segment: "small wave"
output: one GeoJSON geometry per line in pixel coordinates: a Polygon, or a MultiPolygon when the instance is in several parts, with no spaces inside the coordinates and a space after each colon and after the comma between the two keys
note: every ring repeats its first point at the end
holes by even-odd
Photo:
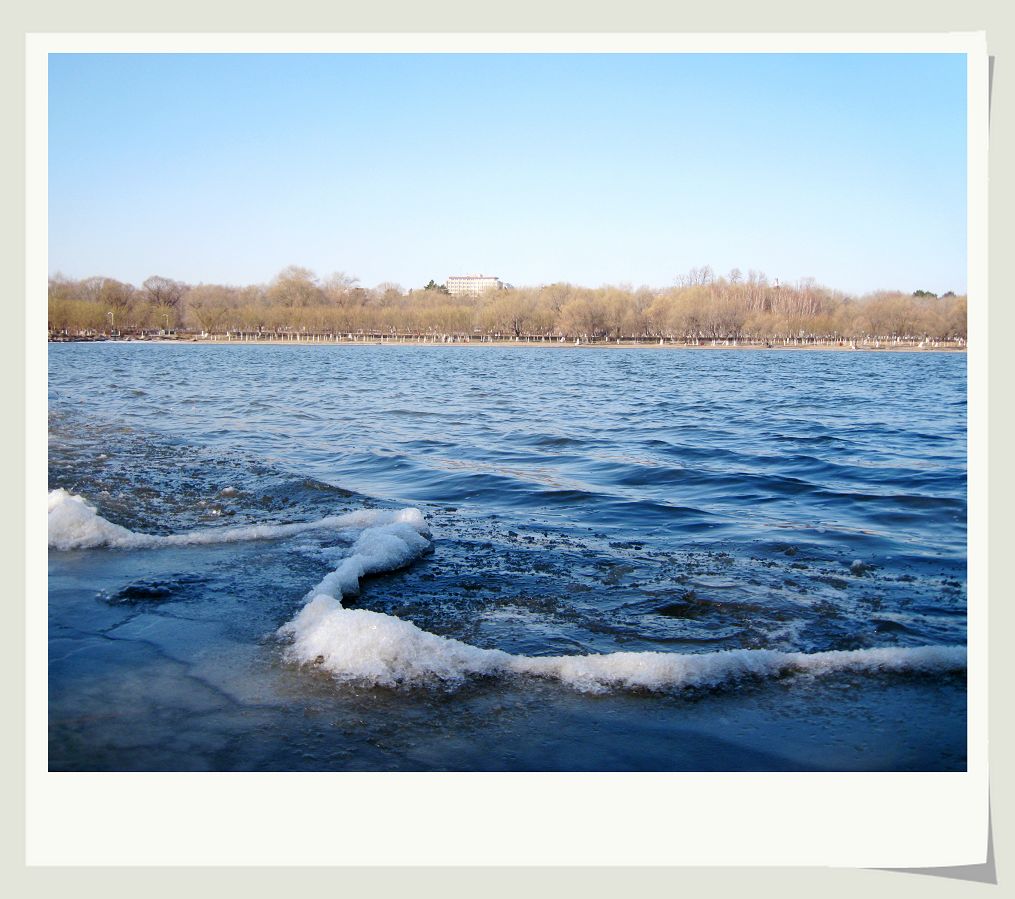
{"type": "Polygon", "coordinates": [[[359,593],[360,580],[367,575],[391,572],[403,567],[414,561],[430,549],[429,532],[418,510],[412,509],[419,517],[384,522],[366,527],[353,545],[349,555],[311,591],[307,595],[310,599],[323,597],[336,600],[359,593]]]}
{"type": "Polygon", "coordinates": [[[805,653],[768,650],[733,650],[698,654],[638,652],[539,657],[515,655],[496,649],[484,649],[428,632],[401,618],[365,610],[344,608],[335,596],[318,594],[278,633],[292,641],[286,652],[292,661],[319,666],[340,681],[387,687],[420,686],[430,684],[458,687],[471,677],[521,675],[555,679],[583,693],[604,693],[614,689],[671,692],[692,689],[714,689],[753,679],[774,678],[792,674],[827,675],[837,673],[941,673],[966,669],[966,648],[959,646],[899,647],[805,653]]]}
{"type": "Polygon", "coordinates": [[[342,598],[358,593],[361,579],[366,575],[394,570],[411,563],[430,547],[429,541],[405,522],[366,528],[338,567],[307,594],[307,602],[295,617],[277,630],[279,636],[290,641],[285,653],[292,662],[320,667],[339,681],[390,688],[435,685],[457,689],[471,677],[524,676],[553,679],[584,693],[632,690],[659,692],[719,688],[752,679],[775,678],[793,674],[827,675],[837,673],[944,673],[966,669],[966,649],[961,646],[894,647],[809,653],[768,650],[733,650],[705,653],[629,652],[560,656],[525,656],[475,646],[423,630],[412,622],[384,613],[343,607],[342,598]]]}
{"type": "MultiPolygon", "coordinates": [[[[360,529],[359,535],[337,567],[308,592],[305,606],[277,632],[289,641],[285,651],[290,661],[319,667],[339,681],[392,688],[436,685],[455,689],[474,677],[531,677],[556,680],[576,690],[592,694],[620,690],[671,692],[731,687],[747,681],[799,675],[906,673],[937,674],[966,670],[966,649],[961,646],[893,647],[811,653],[743,649],[700,653],[634,652],[557,656],[529,656],[482,648],[426,631],[409,621],[383,613],[342,607],[342,599],[357,594],[363,577],[396,570],[414,562],[431,548],[429,529],[418,509],[366,510],[306,522],[199,530],[166,536],[137,533],[106,520],[82,497],[58,488],[49,494],[49,546],[58,550],[96,547],[135,548],[208,544],[285,537],[317,529],[360,529]]],[[[163,591],[147,591],[144,598],[162,598],[163,591]]]]}
{"type": "Polygon", "coordinates": [[[429,537],[429,530],[420,510],[412,508],[397,510],[364,510],[303,522],[200,529],[184,533],[168,535],[154,535],[135,532],[106,520],[82,497],[60,488],[49,492],[48,532],[50,549],[65,550],[105,547],[123,549],[152,548],[171,546],[216,544],[287,537],[314,530],[329,529],[365,529],[365,535],[369,529],[390,527],[405,534],[411,532],[421,539],[429,537]]]}
{"type": "Polygon", "coordinates": [[[769,434],[769,438],[782,442],[789,442],[800,443],[808,445],[840,445],[845,442],[840,438],[835,436],[824,434],[809,435],[789,434],[769,434]]]}

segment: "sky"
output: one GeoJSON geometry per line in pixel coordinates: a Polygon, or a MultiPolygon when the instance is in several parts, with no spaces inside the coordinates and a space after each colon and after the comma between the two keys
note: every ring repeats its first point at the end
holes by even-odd
{"type": "Polygon", "coordinates": [[[393,281],[409,289],[454,274],[486,272],[518,286],[550,283],[670,286],[691,268],[709,264],[717,273],[753,269],[790,284],[805,277],[854,294],[880,289],[966,291],[966,58],[959,54],[490,54],[249,54],[52,54],[49,66],[49,270],[72,278],[100,275],[138,284],[153,273],[192,283],[264,284],[289,264],[305,266],[324,278],[337,270],[358,277],[364,287],[393,281]]]}

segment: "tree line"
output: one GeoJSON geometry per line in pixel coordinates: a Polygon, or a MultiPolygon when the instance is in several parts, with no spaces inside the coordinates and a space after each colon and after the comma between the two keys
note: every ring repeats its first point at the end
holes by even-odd
{"type": "Polygon", "coordinates": [[[424,287],[407,291],[392,282],[365,289],[356,278],[340,272],[321,279],[308,269],[290,265],[267,284],[242,286],[211,284],[188,285],[168,277],[152,276],[137,287],[105,276],[76,280],[57,275],[49,282],[49,327],[51,335],[140,334],[168,331],[219,334],[230,332],[399,335],[509,338],[535,337],[589,341],[644,339],[778,341],[803,337],[838,340],[909,338],[953,341],[966,339],[966,297],[950,293],[879,291],[855,297],[804,278],[796,284],[782,284],[754,271],[716,275],[708,266],[693,269],[668,288],[609,286],[590,288],[564,283],[489,291],[477,297],[453,296],[432,280],[424,287]]]}

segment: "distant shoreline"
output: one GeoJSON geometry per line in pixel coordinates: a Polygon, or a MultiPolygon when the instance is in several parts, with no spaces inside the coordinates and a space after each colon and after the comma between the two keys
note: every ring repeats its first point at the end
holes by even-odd
{"type": "Polygon", "coordinates": [[[50,339],[49,343],[82,343],[197,346],[202,345],[225,346],[316,346],[320,347],[395,346],[479,348],[520,348],[564,350],[612,350],[635,349],[643,350],[742,351],[765,351],[774,352],[797,351],[860,352],[914,352],[965,353],[968,346],[898,344],[892,343],[845,345],[829,343],[764,344],[728,342],[691,344],[671,342],[660,343],[640,342],[611,342],[581,343],[553,341],[498,340],[490,341],[454,341],[450,342],[415,340],[344,339],[336,340],[292,340],[269,338],[252,340],[246,339],[196,338],[161,338],[125,339],[50,339]]]}

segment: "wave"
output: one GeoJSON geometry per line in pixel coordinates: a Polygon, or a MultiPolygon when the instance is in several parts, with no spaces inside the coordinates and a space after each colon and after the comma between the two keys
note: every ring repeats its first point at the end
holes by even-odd
{"type": "Polygon", "coordinates": [[[179,534],[161,535],[138,533],[104,519],[83,497],[60,488],[49,492],[48,532],[50,549],[65,550],[105,547],[121,549],[154,548],[172,546],[216,544],[287,537],[314,530],[329,529],[364,529],[361,540],[374,529],[392,528],[397,533],[409,534],[428,543],[429,529],[420,510],[413,508],[394,510],[361,510],[304,522],[199,529],[179,534]]]}
{"type": "Polygon", "coordinates": [[[966,648],[959,646],[896,647],[810,653],[763,650],[733,650],[698,654],[638,652],[539,657],[515,655],[496,649],[484,649],[425,631],[410,622],[386,614],[342,607],[338,598],[319,593],[278,633],[292,641],[286,650],[290,660],[323,668],[338,680],[372,686],[403,687],[439,684],[446,687],[461,687],[470,677],[520,675],[554,679],[584,693],[604,693],[615,689],[669,692],[691,689],[713,689],[752,679],[774,678],[792,674],[827,675],[837,673],[944,673],[966,669],[966,648]]]}
{"type": "Polygon", "coordinates": [[[408,621],[384,613],[342,607],[342,598],[358,593],[363,576],[397,569],[411,563],[430,547],[429,541],[404,523],[366,529],[341,564],[307,594],[308,601],[295,618],[278,629],[278,635],[290,641],[285,653],[292,662],[320,667],[338,680],[372,686],[394,687],[434,685],[460,687],[471,677],[522,675],[554,679],[584,693],[602,693],[616,689],[668,692],[689,689],[711,689],[748,679],[771,678],[797,673],[823,675],[844,672],[871,673],[943,673],[966,669],[966,649],[961,646],[896,647],[810,653],[765,650],[734,650],[697,654],[654,652],[625,652],[564,656],[523,656],[496,649],[485,649],[426,631],[408,621]]]}
{"type": "Polygon", "coordinates": [[[305,606],[276,633],[287,641],[286,658],[296,663],[319,667],[339,681],[382,687],[442,686],[455,689],[474,677],[527,676],[555,680],[584,693],[603,693],[613,690],[664,692],[723,688],[746,681],[800,674],[820,676],[838,673],[901,673],[934,674],[964,671],[967,651],[963,646],[894,647],[809,653],[756,649],[701,653],[631,652],[560,656],[527,656],[478,647],[426,631],[409,621],[378,612],[342,607],[343,598],[358,594],[363,577],[396,570],[415,561],[432,548],[429,529],[419,509],[357,511],[307,522],[206,529],[171,535],[140,534],[106,520],[82,497],[58,488],[49,494],[49,546],[59,550],[97,547],[134,548],[208,544],[284,537],[317,529],[358,528],[361,532],[340,564],[307,593],[305,606]]]}
{"type": "Polygon", "coordinates": [[[398,513],[415,512],[416,516],[407,516],[367,527],[362,532],[341,564],[307,594],[308,599],[326,599],[339,603],[341,598],[358,594],[361,579],[368,575],[394,571],[411,563],[428,551],[432,545],[429,538],[429,532],[418,510],[410,509],[398,513]]]}

